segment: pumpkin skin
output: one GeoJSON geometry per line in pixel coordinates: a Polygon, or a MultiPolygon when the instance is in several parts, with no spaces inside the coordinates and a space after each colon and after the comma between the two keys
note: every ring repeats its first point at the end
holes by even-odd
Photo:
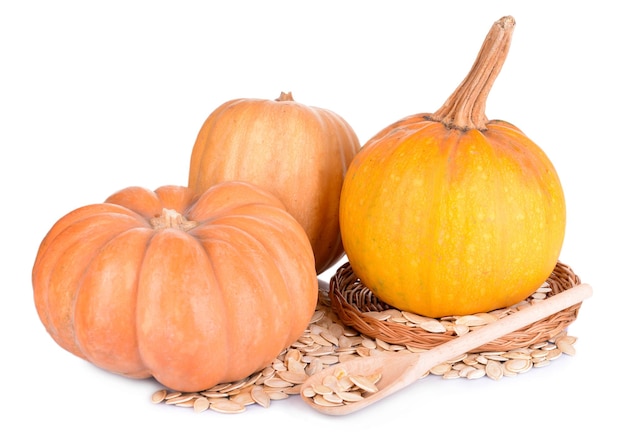
{"type": "Polygon", "coordinates": [[[232,180],[247,181],[269,190],[283,202],[288,210],[305,229],[315,255],[317,274],[322,273],[344,256],[339,225],[339,199],[344,176],[350,162],[361,146],[352,128],[343,118],[329,110],[305,105],[294,101],[290,93],[282,93],[277,100],[255,99],[237,99],[226,102],[212,112],[201,127],[192,150],[188,186],[199,193],[220,182],[232,180]]]}
{"type": "Polygon", "coordinates": [[[556,265],[564,238],[566,217],[564,195],[556,170],[544,152],[515,126],[508,122],[457,117],[449,108],[475,108],[470,105],[454,105],[464,98],[454,95],[439,112],[409,116],[385,128],[367,142],[352,162],[346,175],[341,198],[340,222],[345,251],[354,273],[377,297],[397,308],[430,317],[473,314],[513,305],[526,298],[546,280],[556,265]]]}
{"type": "Polygon", "coordinates": [[[165,386],[179,391],[196,391],[209,388],[216,384],[241,379],[268,365],[281,351],[297,339],[307,326],[317,303],[318,287],[313,254],[305,232],[274,195],[247,183],[231,182],[214,186],[197,198],[188,187],[164,186],[154,191],[136,187],[127,188],[114,194],[103,203],[78,208],[57,221],[42,241],[33,268],[32,279],[36,309],[47,331],[61,347],[105,370],[133,378],[153,377],[165,386]]]}

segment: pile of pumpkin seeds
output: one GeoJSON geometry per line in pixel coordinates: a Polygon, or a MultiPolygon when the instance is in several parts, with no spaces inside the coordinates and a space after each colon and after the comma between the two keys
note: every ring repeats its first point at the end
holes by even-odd
{"type": "MultiPolygon", "coordinates": [[[[299,395],[303,383],[311,375],[329,366],[347,361],[353,358],[377,355],[399,355],[420,350],[409,346],[392,344],[366,336],[343,324],[330,307],[326,291],[320,290],[320,302],[307,328],[299,339],[286,349],[267,367],[237,382],[220,384],[204,391],[184,393],[163,388],[153,393],[151,402],[191,408],[196,412],[210,410],[222,413],[242,413],[250,405],[258,405],[268,409],[273,401],[285,399],[293,395],[299,395]]],[[[567,334],[565,330],[550,339],[525,347],[511,350],[464,354],[432,368],[425,376],[436,375],[446,379],[466,378],[475,379],[486,377],[496,380],[521,374],[533,368],[546,366],[563,354],[574,355],[576,338],[567,334]]],[[[312,398],[317,404],[326,405],[348,404],[376,391],[376,383],[380,376],[359,377],[331,376],[334,384],[327,383],[322,389],[312,389],[304,396],[312,398]]],[[[423,330],[441,331],[442,327],[452,325],[459,335],[481,325],[486,324],[494,317],[486,314],[459,317],[456,321],[427,319],[407,313],[395,312],[391,310],[377,314],[377,318],[403,322],[410,326],[419,325],[423,330]]],[[[544,285],[533,295],[532,300],[542,300],[546,295],[548,286],[544,285]]]]}

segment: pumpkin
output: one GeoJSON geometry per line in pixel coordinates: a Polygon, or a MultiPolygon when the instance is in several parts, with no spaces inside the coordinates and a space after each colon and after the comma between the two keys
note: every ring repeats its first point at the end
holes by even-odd
{"type": "Polygon", "coordinates": [[[344,256],[339,225],[339,199],[344,176],[350,162],[360,147],[357,136],[349,124],[335,112],[295,102],[291,93],[282,93],[277,100],[243,98],[225,102],[213,111],[204,122],[197,136],[191,155],[188,186],[200,193],[218,182],[233,180],[247,181],[269,190],[285,204],[286,208],[305,229],[315,255],[317,274],[322,273],[344,256]]]}
{"type": "Polygon", "coordinates": [[[487,96],[508,52],[515,21],[512,17],[504,17],[493,24],[467,77],[437,112],[410,115],[383,129],[371,138],[353,160],[346,175],[340,202],[340,225],[347,258],[356,276],[378,298],[397,308],[430,317],[438,317],[484,312],[512,305],[526,298],[546,280],[557,263],[564,237],[566,216],[564,193],[556,171],[546,154],[517,127],[504,121],[486,119],[485,110],[487,96]]]}
{"type": "Polygon", "coordinates": [[[198,197],[187,187],[163,186],[154,191],[132,186],[113,194],[103,203],[84,206],[69,213],[56,222],[41,243],[32,272],[35,305],[40,319],[50,335],[64,349],[108,371],[133,378],[153,377],[168,388],[183,391],[196,391],[244,378],[267,365],[300,336],[307,326],[317,304],[318,286],[312,250],[305,232],[275,196],[255,186],[240,182],[229,182],[214,186],[198,197]]]}

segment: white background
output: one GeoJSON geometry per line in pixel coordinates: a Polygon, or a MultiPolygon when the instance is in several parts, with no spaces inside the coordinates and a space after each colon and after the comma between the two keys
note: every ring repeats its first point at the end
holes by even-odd
{"type": "Polygon", "coordinates": [[[265,437],[309,437],[336,434],[485,437],[484,435],[563,437],[575,433],[617,438],[618,433],[600,434],[616,428],[623,431],[624,294],[624,142],[624,26],[615,2],[543,1],[234,1],[225,2],[165,1],[1,1],[0,6],[0,142],[2,285],[0,296],[0,428],[2,437],[25,437],[49,432],[68,437],[183,437],[236,433],[265,437]],[[467,73],[493,21],[510,14],[518,21],[509,56],[487,102],[487,116],[513,122],[545,150],[559,172],[567,198],[568,224],[561,259],[594,288],[594,296],[584,304],[569,333],[578,337],[576,356],[560,358],[550,366],[496,382],[488,379],[447,381],[433,376],[363,411],[343,418],[323,416],[295,397],[275,403],[268,409],[252,406],[243,414],[229,415],[151,404],[149,395],[160,386],[151,380],[134,381],[101,371],[57,347],[38,320],[33,303],[30,272],[39,243],[56,220],[78,206],[101,201],[115,191],[134,184],[153,189],[166,184],[185,184],[192,145],[202,122],[221,102],[242,97],[275,99],[283,91],[291,91],[298,102],[334,110],[351,124],[363,143],[384,126],[412,113],[436,111],[467,73]]]}

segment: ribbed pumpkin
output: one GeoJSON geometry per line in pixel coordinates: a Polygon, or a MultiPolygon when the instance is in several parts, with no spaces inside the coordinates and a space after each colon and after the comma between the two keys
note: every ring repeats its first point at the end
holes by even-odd
{"type": "Polygon", "coordinates": [[[339,226],[339,199],[344,176],[350,162],[360,147],[357,136],[349,124],[337,114],[329,110],[305,105],[293,100],[291,93],[283,93],[275,100],[245,98],[232,100],[221,105],[210,114],[200,129],[192,151],[188,185],[198,193],[217,183],[230,180],[248,181],[272,192],[284,203],[287,209],[305,229],[314,251],[317,273],[322,273],[340,259],[344,254],[339,226]]]}
{"type": "Polygon", "coordinates": [[[213,186],[196,199],[190,189],[178,186],[164,186],[154,191],[136,187],[127,188],[114,194],[103,203],[79,207],[56,222],[41,243],[32,272],[35,305],[40,318],[52,338],[64,349],[108,371],[134,378],[153,377],[169,388],[182,391],[198,391],[222,382],[237,381],[264,367],[300,336],[307,326],[316,306],[318,287],[313,254],[305,232],[274,195],[247,183],[231,182],[213,186]]]}
{"type": "Polygon", "coordinates": [[[504,17],[493,25],[469,74],[438,112],[412,115],[388,126],[367,142],[353,161],[346,175],[341,198],[340,224],[347,257],[355,274],[380,299],[400,309],[432,317],[470,314],[512,305],[525,298],[544,282],[557,263],[565,233],[565,201],[561,184],[554,167],[544,152],[515,126],[501,120],[488,120],[485,113],[487,95],[506,57],[515,23],[512,17],[504,17]]]}

